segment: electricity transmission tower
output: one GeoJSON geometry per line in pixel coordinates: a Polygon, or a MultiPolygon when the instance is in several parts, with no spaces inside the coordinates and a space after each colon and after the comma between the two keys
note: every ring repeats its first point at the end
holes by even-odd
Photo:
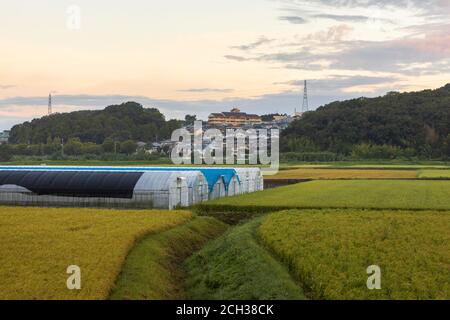
{"type": "Polygon", "coordinates": [[[304,113],[309,111],[308,90],[307,92],[307,80],[305,80],[304,83],[304,94],[303,99],[302,112],[304,113]]]}
{"type": "Polygon", "coordinates": [[[51,94],[49,94],[48,103],[48,115],[51,115],[52,113],[52,98],[51,94]]]}

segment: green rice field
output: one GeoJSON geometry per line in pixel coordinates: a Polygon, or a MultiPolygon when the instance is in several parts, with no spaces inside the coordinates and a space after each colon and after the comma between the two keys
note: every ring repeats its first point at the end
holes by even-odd
{"type": "Polygon", "coordinates": [[[233,207],[238,211],[244,208],[252,211],[289,208],[355,208],[378,209],[396,209],[419,210],[429,209],[450,210],[450,181],[432,181],[366,180],[351,180],[349,181],[315,181],[297,184],[229,198],[224,198],[208,202],[199,206],[200,210],[220,211],[221,208],[233,211],[233,207]]]}
{"type": "Polygon", "coordinates": [[[420,170],[418,174],[419,178],[443,178],[450,179],[450,170],[420,170]]]}

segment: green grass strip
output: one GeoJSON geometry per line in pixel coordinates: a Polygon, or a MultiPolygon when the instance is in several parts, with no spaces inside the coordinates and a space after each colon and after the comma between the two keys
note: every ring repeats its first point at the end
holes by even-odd
{"type": "Polygon", "coordinates": [[[133,248],[129,254],[110,296],[111,300],[152,300],[185,299],[183,284],[185,272],[182,266],[184,260],[194,252],[198,250],[208,241],[225,232],[227,225],[213,218],[207,217],[197,217],[186,224],[158,234],[150,235],[133,248]]]}
{"type": "Polygon", "coordinates": [[[260,217],[244,224],[232,228],[222,236],[209,243],[201,250],[186,260],[185,264],[188,271],[188,276],[186,284],[186,296],[191,299],[226,300],[298,300],[306,299],[302,290],[294,281],[285,267],[281,264],[262,246],[258,242],[256,235],[257,229],[262,222],[264,217],[260,217]]]}

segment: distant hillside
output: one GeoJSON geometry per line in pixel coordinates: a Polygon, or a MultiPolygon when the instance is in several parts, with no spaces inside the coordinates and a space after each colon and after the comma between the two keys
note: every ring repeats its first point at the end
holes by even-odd
{"type": "Polygon", "coordinates": [[[112,138],[121,141],[129,139],[146,142],[169,138],[173,130],[181,126],[181,122],[176,120],[166,121],[163,114],[156,109],[152,108],[145,108],[140,104],[133,102],[129,102],[119,105],[113,105],[108,107],[103,110],[93,111],[80,111],[69,113],[55,114],[14,126],[11,131],[10,143],[30,143],[34,144],[45,143],[50,139],[59,138],[65,139],[66,141],[70,138],[78,138],[83,142],[92,142],[100,144],[107,138],[112,138]]]}
{"type": "Polygon", "coordinates": [[[350,154],[356,145],[364,144],[381,146],[387,145],[409,150],[417,155],[428,156],[445,156],[450,157],[450,83],[439,89],[408,93],[389,93],[383,97],[373,98],[362,98],[339,102],[335,102],[322,107],[316,111],[305,114],[303,118],[292,123],[284,133],[281,145],[284,151],[300,152],[305,151],[330,151],[342,154],[350,154]]]}

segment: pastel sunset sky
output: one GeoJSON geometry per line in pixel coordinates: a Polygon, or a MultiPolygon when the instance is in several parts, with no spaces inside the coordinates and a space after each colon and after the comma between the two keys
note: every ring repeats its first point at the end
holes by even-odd
{"type": "Polygon", "coordinates": [[[183,118],[186,113],[195,114],[205,120],[210,112],[223,111],[238,105],[244,111],[262,114],[276,112],[293,113],[295,108],[301,109],[302,80],[309,79],[310,103],[313,109],[332,101],[362,96],[376,96],[391,91],[409,91],[441,87],[450,81],[450,0],[189,0],[94,0],[0,0],[0,130],[9,129],[12,125],[47,114],[47,95],[53,92],[55,112],[103,108],[108,105],[134,100],[146,106],[159,108],[168,118],[183,118]],[[70,27],[74,17],[74,8],[80,8],[80,29],[70,27]]]}

